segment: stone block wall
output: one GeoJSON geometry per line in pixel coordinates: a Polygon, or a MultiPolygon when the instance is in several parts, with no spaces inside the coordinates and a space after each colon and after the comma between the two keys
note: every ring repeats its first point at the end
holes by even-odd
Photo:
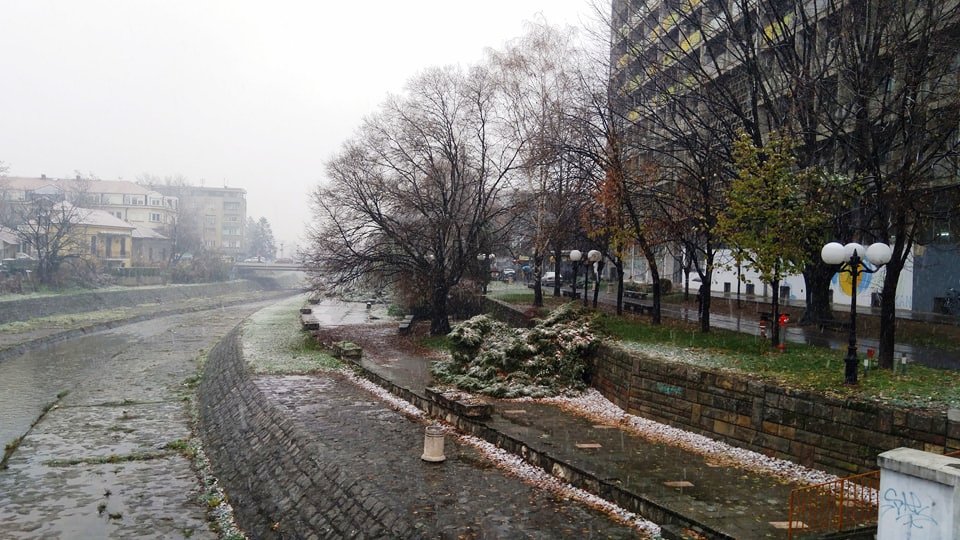
{"type": "Polygon", "coordinates": [[[407,523],[377,500],[372,491],[348,471],[341,470],[336,463],[321,462],[318,458],[323,455],[309,435],[262,393],[245,369],[237,328],[209,352],[199,392],[200,429],[205,449],[216,475],[229,495],[239,524],[251,538],[298,538],[307,539],[356,537],[362,532],[366,537],[413,538],[417,534],[407,523]]]}
{"type": "Polygon", "coordinates": [[[772,456],[843,475],[876,470],[877,454],[898,447],[908,447],[938,453],[960,450],[960,411],[940,412],[896,408],[867,402],[837,399],[809,392],[787,389],[715,370],[659,360],[611,346],[603,346],[597,359],[592,384],[610,400],[628,412],[772,456]]]}
{"type": "Polygon", "coordinates": [[[0,324],[42,317],[65,314],[81,313],[96,310],[135,306],[155,302],[164,303],[202,297],[209,297],[246,292],[254,294],[273,288],[261,281],[245,280],[223,282],[138,288],[118,290],[96,290],[75,294],[66,294],[35,298],[13,299],[0,301],[0,324]]]}

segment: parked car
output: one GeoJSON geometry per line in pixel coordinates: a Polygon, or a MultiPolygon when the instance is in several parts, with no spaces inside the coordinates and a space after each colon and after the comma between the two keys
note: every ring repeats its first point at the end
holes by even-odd
{"type": "Polygon", "coordinates": [[[500,277],[502,281],[506,282],[512,280],[515,276],[516,273],[514,269],[508,268],[500,272],[500,277]]]}
{"type": "Polygon", "coordinates": [[[541,285],[544,287],[554,287],[556,282],[562,285],[563,283],[563,276],[551,271],[544,273],[541,279],[541,285]]]}

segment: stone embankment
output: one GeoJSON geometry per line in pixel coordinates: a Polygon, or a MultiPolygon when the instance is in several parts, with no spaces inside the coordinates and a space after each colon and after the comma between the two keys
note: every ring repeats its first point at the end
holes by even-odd
{"type": "Polygon", "coordinates": [[[13,298],[0,300],[0,324],[27,320],[56,315],[81,313],[123,307],[131,307],[150,303],[159,304],[170,303],[202,297],[213,297],[246,292],[252,293],[279,289],[278,284],[268,280],[235,280],[225,282],[102,290],[94,290],[73,294],[54,295],[39,297],[13,298]]]}
{"type": "Polygon", "coordinates": [[[239,280],[227,282],[98,291],[40,297],[19,298],[0,300],[0,326],[8,325],[0,335],[0,361],[15,356],[33,348],[78,337],[89,333],[158,317],[227,307],[258,300],[288,295],[298,290],[298,280],[279,279],[239,280]]]}
{"type": "Polygon", "coordinates": [[[362,530],[366,537],[410,538],[419,536],[406,523],[363,487],[355,471],[342,470],[338,463],[322,461],[323,453],[292,417],[267,398],[249,376],[243,359],[239,328],[235,330],[209,352],[199,392],[201,427],[205,450],[214,465],[221,484],[228,488],[232,504],[240,522],[246,524],[248,535],[253,538],[274,538],[282,520],[283,532],[297,538],[343,537],[362,530]]]}

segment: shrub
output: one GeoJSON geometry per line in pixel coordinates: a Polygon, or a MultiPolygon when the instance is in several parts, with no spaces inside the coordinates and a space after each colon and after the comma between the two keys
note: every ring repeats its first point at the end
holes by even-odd
{"type": "Polygon", "coordinates": [[[660,286],[660,290],[662,294],[667,294],[671,292],[673,285],[671,280],[666,278],[662,278],[659,280],[660,286]]]}
{"type": "Polygon", "coordinates": [[[501,397],[541,397],[584,388],[588,374],[588,358],[595,348],[598,341],[591,328],[593,316],[582,311],[576,303],[568,303],[550,313],[530,329],[512,328],[486,315],[476,316],[456,326],[449,335],[451,346],[450,358],[434,363],[431,369],[435,377],[442,382],[470,391],[501,397]]]}

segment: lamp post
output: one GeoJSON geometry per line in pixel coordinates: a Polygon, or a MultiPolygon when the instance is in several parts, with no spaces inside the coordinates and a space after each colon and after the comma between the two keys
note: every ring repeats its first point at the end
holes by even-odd
{"type": "Polygon", "coordinates": [[[482,253],[477,255],[477,259],[480,267],[483,294],[487,294],[487,287],[490,271],[490,265],[494,261],[496,256],[493,253],[487,254],[482,253]]]}
{"type": "MultiPolygon", "coordinates": [[[[590,250],[587,254],[587,261],[590,263],[587,270],[587,276],[594,269],[594,265],[602,259],[602,254],[597,250],[590,250]]],[[[595,276],[595,294],[599,288],[599,274],[595,276]]],[[[584,298],[585,296],[585,307],[586,305],[586,299],[588,295],[588,288],[585,282],[584,298]]],[[[594,296],[594,303],[593,307],[597,308],[596,293],[594,296]]]]}
{"type": "Polygon", "coordinates": [[[841,265],[840,271],[848,270],[851,275],[851,292],[850,323],[848,349],[845,358],[844,384],[851,385],[857,385],[857,348],[856,327],[857,305],[857,290],[859,273],[874,273],[890,261],[892,254],[891,248],[883,243],[875,243],[866,248],[858,243],[852,242],[845,245],[835,242],[830,242],[823,246],[821,253],[821,258],[825,263],[833,265],[841,265]],[[863,261],[872,263],[876,268],[860,267],[863,261]]]}
{"type": "Polygon", "coordinates": [[[573,277],[572,285],[573,299],[576,300],[577,289],[577,285],[578,269],[580,261],[582,257],[582,253],[578,250],[571,250],[569,253],[569,259],[572,263],[573,277]]]}

